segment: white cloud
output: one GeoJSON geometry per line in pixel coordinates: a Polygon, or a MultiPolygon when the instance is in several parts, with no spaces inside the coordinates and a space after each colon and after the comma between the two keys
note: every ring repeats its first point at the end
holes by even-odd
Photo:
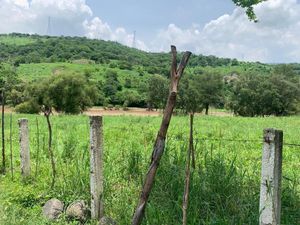
{"type": "MultiPolygon", "coordinates": [[[[270,62],[285,62],[300,61],[300,4],[295,0],[269,0],[254,7],[255,11],[259,19],[259,23],[250,22],[246,16],[244,10],[240,8],[236,8],[230,15],[224,15],[216,19],[211,21],[201,28],[198,24],[193,24],[187,28],[183,28],[177,25],[172,24],[154,34],[154,40],[146,45],[142,40],[135,40],[135,47],[143,50],[160,51],[169,51],[169,45],[174,44],[181,50],[189,50],[198,54],[215,55],[225,57],[236,58],[244,60],[270,62]]],[[[51,30],[53,35],[69,35],[86,36],[90,38],[116,41],[128,46],[132,46],[134,37],[132,33],[128,32],[124,27],[112,28],[108,23],[93,15],[92,9],[87,5],[85,0],[0,0],[0,33],[9,33],[14,32],[46,34],[48,17],[51,16],[51,30]]]]}
{"type": "MultiPolygon", "coordinates": [[[[13,32],[30,33],[46,34],[48,25],[48,17],[51,17],[51,35],[71,35],[86,36],[90,38],[99,38],[105,40],[109,40],[116,41],[128,46],[132,46],[133,42],[133,34],[127,33],[125,28],[120,27],[114,30],[112,30],[108,24],[104,22],[98,17],[92,17],[93,13],[90,7],[87,5],[85,0],[4,0],[0,0],[0,33],[9,33],[13,32]]],[[[146,46],[141,40],[136,40],[135,46],[140,49],[147,50],[146,46]]]]}
{"type": "MultiPolygon", "coordinates": [[[[86,20],[83,22],[83,26],[85,30],[85,35],[89,38],[96,39],[109,40],[118,42],[128,46],[132,47],[134,43],[133,44],[134,39],[134,35],[127,32],[124,27],[119,27],[114,30],[106,23],[102,21],[99,17],[95,17],[90,21],[86,20]]],[[[140,40],[135,40],[135,47],[139,49],[146,50],[148,50],[147,45],[146,47],[145,43],[140,40]]]]}
{"type": "Polygon", "coordinates": [[[10,0],[0,0],[0,18],[1,22],[0,27],[0,33],[22,32],[23,33],[34,33],[45,34],[47,30],[47,25],[48,17],[51,17],[51,27],[54,34],[59,35],[63,34],[70,35],[82,35],[82,21],[86,18],[92,16],[92,12],[88,5],[86,5],[85,0],[10,0]]]}
{"type": "Polygon", "coordinates": [[[156,39],[152,43],[151,50],[169,50],[169,45],[173,44],[177,45],[179,49],[187,49],[201,54],[212,55],[255,61],[274,62],[285,62],[300,61],[300,6],[297,0],[270,0],[260,4],[255,7],[255,11],[259,19],[258,23],[250,22],[246,16],[244,10],[238,8],[230,15],[224,15],[207,23],[202,29],[195,25],[187,29],[183,29],[171,23],[166,29],[159,32],[156,39]]]}

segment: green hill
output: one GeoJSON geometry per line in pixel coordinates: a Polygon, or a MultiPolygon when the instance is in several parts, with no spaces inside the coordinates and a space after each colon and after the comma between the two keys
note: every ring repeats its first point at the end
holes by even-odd
{"type": "MultiPolygon", "coordinates": [[[[167,90],[168,86],[167,81],[169,74],[171,58],[170,53],[155,53],[147,52],[125,46],[116,42],[90,39],[83,37],[56,37],[13,33],[0,35],[0,60],[14,66],[16,74],[23,84],[16,86],[12,89],[11,100],[20,99],[17,103],[24,102],[24,94],[29,83],[58,74],[82,74],[91,81],[95,83],[102,98],[95,104],[100,105],[108,104],[145,107],[150,104],[149,95],[151,91],[162,103],[156,103],[157,107],[164,105],[165,96],[158,96],[163,90],[152,90],[158,86],[156,82],[161,82],[162,87],[167,90]],[[153,86],[149,87],[151,78],[153,86]],[[161,75],[160,78],[152,75],[161,75]]],[[[257,100],[262,94],[257,94],[252,84],[256,88],[264,81],[266,86],[277,83],[275,86],[280,87],[279,81],[271,80],[270,76],[275,71],[276,65],[266,64],[258,62],[243,62],[233,59],[192,54],[185,75],[190,80],[190,75],[216,75],[225,81],[222,90],[218,99],[217,107],[223,107],[227,106],[231,108],[246,101],[246,109],[251,100],[255,109],[257,100]],[[235,80],[241,80],[240,85],[235,87],[230,83],[235,80]],[[239,92],[242,92],[247,89],[244,99],[240,99],[239,92]],[[248,81],[250,86],[240,87],[248,81]],[[233,101],[232,95],[238,97],[233,101]],[[242,78],[248,76],[244,81],[242,78]]],[[[295,84],[294,72],[300,73],[300,64],[292,64],[287,68],[283,68],[279,71],[281,82],[285,85],[295,84]],[[291,74],[290,70],[295,70],[291,74]]],[[[277,96],[277,94],[266,93],[266,96],[277,96]]],[[[178,60],[182,57],[182,53],[178,52],[178,60]]],[[[260,91],[268,90],[269,88],[262,87],[260,91]]],[[[282,92],[276,88],[272,91],[282,92]]],[[[205,78],[202,82],[208,82],[205,78]]]]}

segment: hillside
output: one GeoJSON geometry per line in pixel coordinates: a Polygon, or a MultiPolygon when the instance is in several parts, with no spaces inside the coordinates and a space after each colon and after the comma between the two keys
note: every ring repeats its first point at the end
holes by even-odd
{"type": "MultiPolygon", "coordinates": [[[[82,37],[55,37],[34,35],[22,34],[15,34],[3,35],[0,35],[0,57],[1,61],[11,61],[16,65],[34,63],[74,62],[74,60],[90,59],[90,63],[101,64],[110,64],[111,67],[117,67],[121,69],[138,69],[151,74],[158,73],[164,75],[168,74],[169,70],[169,59],[170,57],[168,53],[150,53],[127,47],[115,42],[98,40],[93,40],[82,37]]],[[[211,67],[213,68],[222,67],[217,69],[226,72],[235,70],[241,72],[255,67],[264,68],[267,70],[271,67],[260,63],[254,63],[240,62],[235,59],[219,58],[214,56],[192,55],[189,64],[189,68],[206,67],[211,67]]],[[[182,56],[179,54],[179,58],[182,56]]]]}
{"type": "MultiPolygon", "coordinates": [[[[83,76],[96,86],[97,94],[95,105],[105,106],[114,105],[128,107],[142,107],[161,108],[165,105],[166,93],[168,89],[168,81],[170,66],[170,53],[153,53],[127,47],[115,42],[89,39],[82,37],[62,37],[44,36],[12,33],[7,35],[0,35],[0,60],[14,66],[13,70],[22,83],[13,87],[6,102],[15,106],[28,100],[28,90],[32,89],[33,84],[40,79],[55,78],[51,75],[78,75],[83,76]]],[[[286,114],[287,107],[282,98],[283,92],[280,87],[292,85],[298,79],[294,77],[300,72],[300,64],[292,64],[277,70],[276,74],[282,77],[278,80],[271,78],[276,70],[276,65],[265,64],[257,62],[242,62],[235,59],[222,58],[192,54],[187,68],[185,78],[194,79],[192,75],[200,76],[202,80],[196,87],[197,90],[211,88],[215,85],[220,85],[219,88],[208,90],[201,94],[204,99],[211,99],[209,104],[222,108],[226,107],[241,115],[273,114],[274,104],[277,108],[276,114],[286,114]],[[256,109],[257,100],[263,103],[262,96],[269,101],[270,94],[265,91],[269,89],[274,89],[272,96],[280,96],[280,99],[274,100],[267,113],[261,108],[258,113],[256,109]],[[247,89],[244,96],[239,94],[247,89]],[[252,110],[248,109],[249,105],[253,105],[252,110]],[[210,97],[203,97],[207,92],[210,97]],[[232,81],[239,81],[233,85],[232,81]],[[249,104],[250,100],[254,104],[249,104]]],[[[296,94],[287,93],[293,100],[291,113],[294,113],[299,106],[296,94]]],[[[178,101],[178,107],[183,109],[186,101],[178,101]]],[[[290,90],[299,90],[293,86],[284,88],[290,90]]],[[[178,52],[178,61],[183,54],[178,52]]]]}

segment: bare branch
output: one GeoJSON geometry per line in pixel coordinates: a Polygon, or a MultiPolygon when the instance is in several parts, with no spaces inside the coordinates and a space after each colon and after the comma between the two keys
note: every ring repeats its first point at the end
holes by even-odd
{"type": "Polygon", "coordinates": [[[171,85],[167,103],[165,108],[163,117],[161,125],[154,145],[150,165],[148,171],[146,175],[140,196],[139,202],[134,214],[132,222],[132,225],[140,225],[142,222],[144,216],[145,210],[148,200],[150,194],[154,183],[156,172],[158,168],[161,158],[164,152],[165,142],[166,136],[175,105],[176,101],[178,84],[181,76],[188,61],[190,55],[191,55],[190,51],[185,53],[181,62],[180,67],[179,73],[177,75],[177,61],[176,56],[177,54],[175,46],[171,46],[172,59],[171,70],[171,85]]]}

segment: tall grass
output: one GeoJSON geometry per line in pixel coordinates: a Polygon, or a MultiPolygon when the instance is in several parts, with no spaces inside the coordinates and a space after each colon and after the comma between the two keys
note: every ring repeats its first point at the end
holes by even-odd
{"type": "MultiPolygon", "coordinates": [[[[268,127],[274,127],[283,129],[285,143],[299,143],[300,125],[299,117],[273,118],[205,117],[195,117],[196,159],[196,169],[192,171],[190,199],[188,211],[188,224],[258,224],[258,215],[262,140],[262,129],[268,127]],[[240,140],[238,142],[230,141],[223,141],[218,139],[240,140]]],[[[54,190],[50,190],[51,178],[50,160],[47,151],[47,128],[46,121],[42,116],[38,116],[39,124],[39,170],[37,176],[34,176],[34,170],[37,159],[36,115],[13,115],[13,152],[15,179],[11,181],[10,174],[0,177],[0,224],[48,224],[41,218],[41,206],[52,197],[58,198],[64,201],[66,205],[75,200],[82,199],[89,203],[89,121],[87,116],[53,116],[51,120],[53,125],[53,147],[57,168],[57,181],[54,190]],[[19,168],[20,164],[19,153],[17,119],[21,117],[29,118],[30,137],[33,177],[26,183],[21,183],[19,168]]],[[[161,118],[155,117],[120,117],[104,117],[104,138],[105,214],[114,218],[121,224],[129,225],[150,158],[153,144],[161,118]]],[[[165,151],[146,213],[146,219],[144,224],[153,225],[159,224],[174,225],[181,224],[182,212],[181,208],[184,185],[184,174],[186,155],[188,144],[188,117],[175,117],[171,122],[165,151]]],[[[284,146],[282,202],[282,224],[299,224],[300,220],[300,161],[300,149],[284,146]]],[[[56,224],[65,224],[69,223],[63,216],[56,224]]],[[[6,116],[7,123],[6,131],[9,132],[9,116],[6,116]]],[[[88,221],[87,224],[96,224],[96,221],[88,221]]]]}

